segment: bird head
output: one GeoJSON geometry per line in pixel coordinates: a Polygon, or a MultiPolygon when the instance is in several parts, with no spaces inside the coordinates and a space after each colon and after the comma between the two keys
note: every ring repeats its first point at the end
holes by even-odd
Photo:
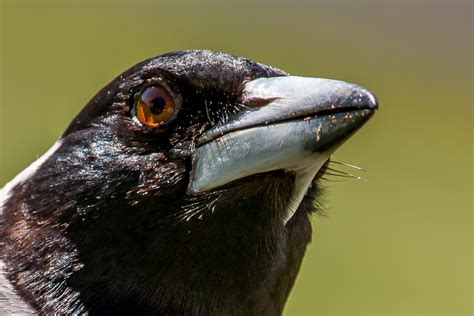
{"type": "Polygon", "coordinates": [[[293,284],[311,235],[309,218],[320,195],[319,177],[331,154],[373,114],[377,106],[376,98],[365,89],[354,84],[334,80],[291,76],[280,70],[247,59],[209,51],[181,51],[152,58],[130,68],[97,93],[73,121],[50,152],[2,190],[3,212],[0,224],[2,257],[7,262],[10,277],[32,305],[43,312],[75,312],[140,311],[148,313],[274,314],[280,313],[293,284]]]}

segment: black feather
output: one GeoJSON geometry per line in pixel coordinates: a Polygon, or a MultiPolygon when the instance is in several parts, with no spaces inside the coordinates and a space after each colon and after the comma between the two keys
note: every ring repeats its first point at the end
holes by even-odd
{"type": "Polygon", "coordinates": [[[205,194],[191,196],[186,193],[192,161],[187,153],[198,136],[211,125],[221,123],[238,110],[244,81],[261,77],[286,76],[284,72],[246,59],[207,51],[185,51],[161,56],[142,62],[123,73],[100,91],[74,120],[62,136],[60,148],[29,178],[14,188],[15,194],[5,202],[0,228],[0,253],[7,266],[8,276],[24,299],[42,314],[80,314],[233,315],[275,315],[280,314],[293,284],[311,235],[309,215],[315,208],[316,186],[306,197],[287,226],[281,225],[294,183],[294,175],[283,171],[260,174],[239,180],[205,194]],[[131,117],[135,96],[144,85],[155,81],[166,82],[182,99],[182,107],[176,119],[159,132],[144,128],[131,117]]]}

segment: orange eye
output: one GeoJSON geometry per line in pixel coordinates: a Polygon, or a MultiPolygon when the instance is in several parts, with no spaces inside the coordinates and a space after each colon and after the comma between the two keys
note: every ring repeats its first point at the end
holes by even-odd
{"type": "Polygon", "coordinates": [[[162,86],[150,86],[141,92],[136,104],[136,117],[143,125],[154,128],[158,127],[164,123],[172,117],[176,109],[176,104],[171,94],[162,86]]]}

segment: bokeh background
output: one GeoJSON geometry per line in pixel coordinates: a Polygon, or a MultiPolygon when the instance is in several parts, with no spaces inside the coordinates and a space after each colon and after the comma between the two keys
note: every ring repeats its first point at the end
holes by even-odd
{"type": "Polygon", "coordinates": [[[329,182],[326,200],[327,216],[314,218],[315,234],[284,315],[471,315],[473,298],[472,179],[473,67],[472,2],[450,0],[434,2],[424,1],[195,1],[1,1],[1,68],[0,187],[54,143],[73,117],[97,90],[122,71],[140,60],[170,51],[193,48],[218,50],[251,58],[283,69],[293,74],[334,78],[358,83],[372,90],[380,100],[381,108],[372,120],[334,155],[334,159],[358,165],[368,170],[356,172],[369,181],[329,182]]]}

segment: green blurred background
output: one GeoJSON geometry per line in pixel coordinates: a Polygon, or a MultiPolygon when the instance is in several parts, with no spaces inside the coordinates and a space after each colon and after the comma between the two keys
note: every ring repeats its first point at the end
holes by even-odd
{"type": "Polygon", "coordinates": [[[286,308],[285,315],[469,315],[473,313],[472,165],[473,73],[472,1],[423,2],[353,1],[322,2],[310,1],[240,1],[170,2],[132,1],[3,1],[1,5],[1,154],[0,187],[47,149],[58,137],[74,116],[96,91],[122,71],[140,60],[170,51],[193,48],[218,50],[251,58],[283,69],[293,74],[334,78],[358,83],[372,90],[379,98],[381,109],[369,123],[334,155],[334,159],[363,166],[368,172],[359,172],[368,182],[350,180],[339,183],[328,183],[329,191],[326,197],[327,216],[314,219],[315,233],[296,284],[286,308]]]}

